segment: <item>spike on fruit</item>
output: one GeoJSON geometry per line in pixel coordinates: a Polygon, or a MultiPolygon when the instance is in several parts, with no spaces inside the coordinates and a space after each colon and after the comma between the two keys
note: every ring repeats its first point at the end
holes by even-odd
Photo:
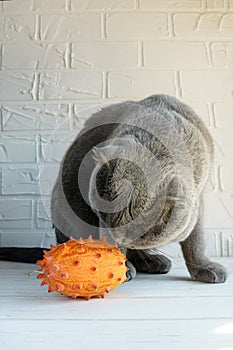
{"type": "Polygon", "coordinates": [[[54,272],[58,272],[60,269],[59,265],[58,264],[54,264],[53,266],[53,270],[54,272]]]}
{"type": "Polygon", "coordinates": [[[71,241],[76,241],[72,235],[70,238],[71,241]]]}
{"type": "Polygon", "coordinates": [[[96,290],[98,288],[98,284],[96,283],[92,283],[92,288],[96,290]]]}
{"type": "Polygon", "coordinates": [[[81,295],[78,293],[73,293],[70,295],[72,299],[75,299],[79,296],[81,295]]]}
{"type": "Polygon", "coordinates": [[[63,292],[65,290],[65,286],[64,285],[60,283],[56,283],[56,288],[58,292],[63,292]]]}
{"type": "Polygon", "coordinates": [[[83,286],[79,284],[75,284],[77,285],[74,285],[74,287],[76,290],[80,290],[82,287],[83,286]]]}
{"type": "Polygon", "coordinates": [[[103,235],[101,240],[104,242],[106,242],[106,235],[103,235]]]}
{"type": "Polygon", "coordinates": [[[76,267],[77,266],[80,264],[80,261],[78,260],[74,260],[73,263],[76,267]]]}
{"type": "Polygon", "coordinates": [[[54,258],[52,256],[48,255],[46,255],[44,259],[48,261],[50,261],[54,258]]]}
{"type": "Polygon", "coordinates": [[[78,260],[74,260],[73,263],[76,267],[77,266],[80,264],[80,261],[78,260]]]}
{"type": "Polygon", "coordinates": [[[46,280],[44,280],[41,282],[41,286],[43,286],[47,284],[46,280]]]}
{"type": "Polygon", "coordinates": [[[35,263],[38,265],[42,267],[43,265],[44,267],[44,261],[43,260],[39,260],[35,263]]]}
{"type": "Polygon", "coordinates": [[[85,242],[82,237],[77,241],[81,244],[84,244],[85,242]]]}
{"type": "Polygon", "coordinates": [[[61,278],[64,279],[68,279],[69,277],[69,273],[65,271],[66,272],[62,272],[61,274],[61,278]]]}
{"type": "Polygon", "coordinates": [[[76,248],[79,250],[79,253],[84,253],[86,251],[85,244],[86,243],[80,243],[79,247],[76,248]]]}
{"type": "Polygon", "coordinates": [[[59,244],[48,251],[45,250],[44,259],[37,262],[40,268],[37,278],[44,280],[40,283],[43,285],[47,284],[49,292],[57,292],[63,295],[67,295],[75,299],[78,297],[83,297],[88,300],[92,297],[98,296],[103,297],[105,293],[108,293],[125,281],[127,268],[124,263],[126,256],[117,248],[107,242],[105,236],[100,240],[94,240],[90,235],[88,239],[75,240],[71,239],[65,243],[59,244]]]}
{"type": "Polygon", "coordinates": [[[54,249],[56,247],[54,245],[50,244],[50,249],[54,249]]]}

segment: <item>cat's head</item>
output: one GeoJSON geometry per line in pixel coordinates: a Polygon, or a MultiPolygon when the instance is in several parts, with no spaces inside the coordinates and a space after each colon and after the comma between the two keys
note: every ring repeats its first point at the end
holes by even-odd
{"type": "Polygon", "coordinates": [[[180,185],[176,178],[170,176],[170,168],[165,166],[155,159],[151,153],[146,154],[145,150],[133,136],[129,136],[122,140],[112,141],[102,146],[93,148],[93,155],[96,165],[91,177],[89,191],[89,200],[92,208],[118,244],[131,248],[149,248],[153,246],[153,237],[162,233],[164,225],[167,225],[177,199],[178,193],[180,190],[180,185]],[[123,141],[124,147],[121,146],[123,141]]]}

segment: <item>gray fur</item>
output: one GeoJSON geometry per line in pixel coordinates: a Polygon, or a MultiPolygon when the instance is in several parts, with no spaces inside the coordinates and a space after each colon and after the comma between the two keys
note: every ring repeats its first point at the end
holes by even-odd
{"type": "MultiPolygon", "coordinates": [[[[214,283],[225,282],[226,272],[222,266],[210,261],[205,254],[205,244],[202,220],[203,214],[202,193],[208,177],[213,157],[213,144],[211,136],[201,120],[190,107],[167,95],[155,95],[138,102],[129,101],[105,108],[91,117],[65,156],[61,165],[60,173],[53,193],[51,209],[54,224],[64,233],[69,229],[70,234],[77,236],[78,215],[86,222],[110,232],[115,241],[124,249],[128,249],[128,257],[134,264],[138,272],[165,273],[169,271],[171,263],[168,259],[154,252],[156,248],[171,242],[180,242],[187,267],[192,278],[199,281],[214,283]],[[90,151],[91,156],[84,169],[87,175],[83,186],[89,206],[83,200],[81,194],[77,190],[77,183],[75,177],[86,152],[90,151]],[[62,200],[62,187],[67,201],[62,200]],[[104,209],[106,204],[106,210],[98,209],[98,203],[104,209]],[[81,141],[80,135],[84,135],[81,141]]],[[[136,275],[131,263],[132,276],[136,275]]]]}

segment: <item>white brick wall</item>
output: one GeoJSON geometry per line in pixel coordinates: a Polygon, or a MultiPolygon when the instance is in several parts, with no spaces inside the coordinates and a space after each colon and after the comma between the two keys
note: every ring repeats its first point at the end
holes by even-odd
{"type": "Polygon", "coordinates": [[[69,111],[69,104],[63,103],[56,103],[44,104],[34,103],[30,105],[22,104],[4,104],[1,109],[2,115],[2,127],[4,131],[16,131],[39,130],[54,130],[58,128],[64,130],[69,130],[71,121],[69,111]]]}
{"type": "Polygon", "coordinates": [[[1,107],[0,150],[1,178],[0,197],[0,245],[5,246],[15,245],[28,246],[45,246],[55,241],[48,212],[50,196],[61,158],[88,116],[104,105],[132,98],[139,99],[153,93],[167,93],[175,96],[192,106],[202,118],[215,139],[216,149],[215,162],[205,194],[205,221],[209,254],[217,256],[233,256],[233,140],[232,136],[233,118],[233,0],[31,0],[13,0],[0,3],[0,103],[1,107]]]}
{"type": "Polygon", "coordinates": [[[42,43],[44,42],[36,43],[11,43],[4,43],[2,46],[2,69],[8,70],[13,69],[27,69],[31,70],[38,69],[62,69],[68,67],[68,43],[48,43],[50,42],[42,43]],[[17,52],[17,55],[14,54],[17,52]]]}
{"type": "Polygon", "coordinates": [[[104,69],[105,67],[114,68],[137,68],[139,61],[138,52],[139,48],[139,44],[134,41],[122,42],[108,41],[90,42],[84,41],[86,42],[74,42],[71,47],[71,67],[79,69],[88,68],[97,68],[104,69]]]}
{"type": "Polygon", "coordinates": [[[126,38],[134,39],[153,38],[165,38],[169,36],[168,19],[168,15],[164,13],[160,14],[149,12],[140,12],[142,11],[134,12],[133,11],[126,13],[110,13],[106,15],[106,35],[110,40],[110,38],[123,40],[126,38]]]}
{"type": "Polygon", "coordinates": [[[108,97],[117,98],[139,98],[144,95],[146,96],[155,93],[168,93],[174,96],[175,92],[175,86],[172,71],[146,70],[141,70],[127,70],[127,72],[118,71],[114,72],[110,72],[108,75],[108,97]]]}
{"type": "Polygon", "coordinates": [[[84,70],[75,72],[68,70],[68,71],[41,73],[39,77],[38,98],[41,100],[59,100],[64,99],[71,100],[75,100],[78,98],[102,98],[103,82],[103,76],[101,72],[97,71],[84,70]]]}
{"type": "Polygon", "coordinates": [[[210,67],[210,62],[207,50],[205,43],[201,42],[173,41],[175,40],[157,41],[153,41],[144,41],[143,47],[144,49],[144,63],[146,67],[152,67],[155,69],[171,69],[172,66],[174,70],[175,69],[192,69],[194,64],[194,58],[195,60],[195,68],[206,69],[210,67]]]}
{"type": "Polygon", "coordinates": [[[37,73],[30,72],[28,71],[24,72],[14,71],[0,71],[0,79],[1,83],[0,88],[0,101],[6,102],[7,100],[12,101],[29,101],[36,98],[35,93],[36,84],[37,78],[37,73]]]}
{"type": "Polygon", "coordinates": [[[208,70],[188,70],[186,71],[180,72],[180,76],[181,94],[183,98],[188,99],[204,99],[210,100],[211,98],[216,100],[220,100],[232,98],[233,74],[233,70],[214,70],[216,71],[208,70]]]}
{"type": "Polygon", "coordinates": [[[40,34],[41,40],[51,40],[57,41],[87,39],[100,39],[101,35],[101,28],[100,21],[101,19],[100,14],[92,13],[86,14],[69,14],[55,15],[51,14],[49,15],[45,14],[41,16],[41,27],[40,34]]]}

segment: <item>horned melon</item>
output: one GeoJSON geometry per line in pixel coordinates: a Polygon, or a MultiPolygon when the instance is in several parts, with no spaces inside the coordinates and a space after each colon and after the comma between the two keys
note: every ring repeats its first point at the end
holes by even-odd
{"type": "Polygon", "coordinates": [[[117,245],[114,246],[107,242],[105,236],[100,240],[94,240],[90,237],[84,241],[81,237],[78,241],[72,238],[68,242],[55,246],[51,246],[51,250],[44,252],[44,259],[36,262],[41,267],[37,278],[42,279],[41,285],[48,284],[48,292],[57,292],[63,295],[67,295],[75,299],[78,297],[83,297],[87,299],[96,296],[104,297],[105,293],[108,293],[127,280],[126,275],[127,268],[125,264],[126,256],[122,254],[117,245]]]}

